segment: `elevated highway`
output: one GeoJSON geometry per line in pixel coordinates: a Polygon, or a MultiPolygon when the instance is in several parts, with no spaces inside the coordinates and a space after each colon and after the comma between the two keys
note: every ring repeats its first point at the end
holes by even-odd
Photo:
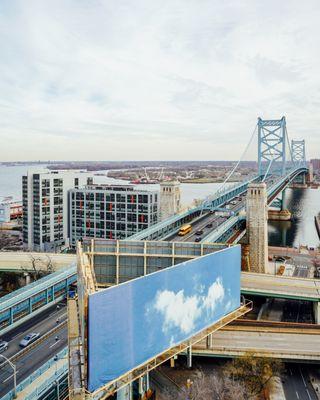
{"type": "Polygon", "coordinates": [[[0,272],[4,271],[9,272],[21,272],[34,271],[34,266],[39,269],[48,270],[48,265],[55,271],[64,268],[68,266],[72,263],[76,262],[76,255],[72,254],[50,253],[26,252],[0,252],[0,272]]]}
{"type": "Polygon", "coordinates": [[[205,340],[197,344],[193,348],[193,355],[198,355],[216,357],[237,357],[243,355],[248,352],[251,352],[258,356],[265,356],[279,359],[297,361],[320,362],[320,349],[319,345],[320,337],[320,330],[299,329],[297,328],[292,329],[288,328],[274,327],[272,323],[268,326],[262,326],[249,327],[233,325],[225,327],[212,335],[212,341],[209,343],[205,340]]]}

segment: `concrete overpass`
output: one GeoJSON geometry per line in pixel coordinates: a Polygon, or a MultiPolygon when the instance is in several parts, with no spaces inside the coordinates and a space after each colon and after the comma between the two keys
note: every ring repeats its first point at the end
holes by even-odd
{"type": "Polygon", "coordinates": [[[30,272],[34,270],[33,267],[34,262],[37,268],[42,268],[46,270],[50,262],[53,266],[53,270],[58,270],[66,267],[75,262],[76,262],[76,255],[72,254],[47,253],[29,252],[0,252],[0,271],[13,272],[21,272],[22,270],[26,271],[30,270],[30,272]]]}
{"type": "Polygon", "coordinates": [[[320,362],[320,349],[319,345],[320,337],[320,331],[315,329],[293,329],[273,327],[271,322],[270,327],[246,327],[231,325],[224,328],[212,334],[212,340],[203,340],[193,347],[193,355],[198,355],[214,357],[235,357],[243,355],[248,352],[251,352],[258,356],[264,356],[286,360],[292,360],[320,362]]]}

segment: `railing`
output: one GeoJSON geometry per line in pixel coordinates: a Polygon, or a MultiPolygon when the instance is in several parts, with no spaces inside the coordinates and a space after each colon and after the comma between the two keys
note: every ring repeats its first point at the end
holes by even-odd
{"type": "MultiPolygon", "coordinates": [[[[63,350],[49,360],[19,384],[17,386],[17,393],[21,392],[52,367],[54,366],[58,359],[63,359],[67,357],[67,348],[64,348],[63,350]]],[[[46,380],[43,384],[35,388],[29,395],[24,398],[24,400],[33,400],[37,399],[39,395],[45,391],[50,385],[58,379],[64,374],[67,373],[68,367],[67,360],[59,369],[57,368],[46,380]]],[[[1,400],[14,400],[14,395],[13,390],[4,395],[1,400]]]]}

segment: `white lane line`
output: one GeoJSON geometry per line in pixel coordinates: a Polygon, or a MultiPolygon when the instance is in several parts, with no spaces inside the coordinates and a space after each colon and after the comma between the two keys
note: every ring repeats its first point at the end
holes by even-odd
{"type": "Polygon", "coordinates": [[[307,388],[306,390],[309,400],[313,400],[312,399],[308,390],[307,388]]]}
{"type": "Polygon", "coordinates": [[[59,338],[57,341],[56,341],[51,345],[48,347],[50,348],[54,347],[60,340],[59,338]]]}
{"type": "Polygon", "coordinates": [[[299,395],[297,391],[295,392],[298,399],[299,399],[299,395]]]}
{"type": "Polygon", "coordinates": [[[302,380],[303,382],[305,387],[307,387],[306,382],[302,373],[301,369],[299,367],[300,376],[301,374],[302,380]]]}
{"type": "MultiPolygon", "coordinates": [[[[4,383],[11,379],[11,377],[12,379],[14,375],[13,374],[11,375],[1,382],[4,383]]],[[[18,372],[20,371],[16,371],[16,375],[18,372]]]]}

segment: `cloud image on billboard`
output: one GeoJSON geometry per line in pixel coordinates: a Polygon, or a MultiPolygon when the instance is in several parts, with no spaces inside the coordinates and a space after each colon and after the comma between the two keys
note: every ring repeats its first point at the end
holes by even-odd
{"type": "Polygon", "coordinates": [[[189,261],[99,292],[89,297],[88,376],[88,389],[93,391],[113,380],[173,346],[178,344],[211,325],[235,309],[240,306],[240,246],[235,246],[189,261]]]}

